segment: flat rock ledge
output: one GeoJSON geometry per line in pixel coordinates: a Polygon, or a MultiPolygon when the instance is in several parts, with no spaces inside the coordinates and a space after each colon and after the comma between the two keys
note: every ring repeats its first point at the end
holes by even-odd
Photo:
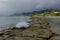
{"type": "Polygon", "coordinates": [[[28,28],[23,28],[25,27],[19,28],[15,28],[3,30],[2,34],[1,32],[0,35],[0,40],[60,40],[60,35],[54,32],[52,32],[51,27],[47,21],[41,18],[37,17],[33,17],[29,18],[33,21],[28,22],[30,23],[28,28]]]}

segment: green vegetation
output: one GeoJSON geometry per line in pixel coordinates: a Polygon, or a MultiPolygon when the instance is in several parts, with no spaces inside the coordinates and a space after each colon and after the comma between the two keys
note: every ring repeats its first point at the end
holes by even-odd
{"type": "Polygon", "coordinates": [[[56,10],[52,9],[53,10],[45,10],[39,11],[35,11],[27,15],[30,16],[60,16],[60,12],[56,10]]]}
{"type": "Polygon", "coordinates": [[[9,16],[60,16],[60,12],[56,10],[52,9],[47,9],[45,10],[36,11],[30,12],[20,13],[16,13],[9,16]]]}

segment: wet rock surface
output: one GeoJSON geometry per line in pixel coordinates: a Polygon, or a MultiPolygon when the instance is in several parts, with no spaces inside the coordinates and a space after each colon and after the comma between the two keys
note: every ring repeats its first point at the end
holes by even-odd
{"type": "Polygon", "coordinates": [[[55,36],[50,39],[51,40],[60,40],[60,36],[55,36]]]}
{"type": "Polygon", "coordinates": [[[60,40],[60,35],[53,32],[52,31],[50,26],[48,22],[45,20],[41,18],[37,17],[32,17],[31,20],[33,20],[29,22],[30,24],[28,28],[22,28],[24,27],[20,28],[15,28],[4,30],[4,32],[0,33],[0,40],[56,40],[60,40]],[[58,39],[56,39],[56,38],[57,38],[58,39]]]}

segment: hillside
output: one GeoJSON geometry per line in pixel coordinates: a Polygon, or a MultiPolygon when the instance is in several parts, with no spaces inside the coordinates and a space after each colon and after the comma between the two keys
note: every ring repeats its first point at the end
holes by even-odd
{"type": "Polygon", "coordinates": [[[53,10],[48,10],[36,11],[28,15],[31,16],[60,16],[60,12],[56,10],[52,9],[53,10]]]}
{"type": "Polygon", "coordinates": [[[15,13],[12,15],[9,16],[60,16],[60,12],[58,10],[50,9],[45,9],[47,10],[35,11],[31,12],[19,13],[15,13]]]}

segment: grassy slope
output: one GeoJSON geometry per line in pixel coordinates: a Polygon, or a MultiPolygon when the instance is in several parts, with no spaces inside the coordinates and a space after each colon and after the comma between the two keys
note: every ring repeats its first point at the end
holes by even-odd
{"type": "Polygon", "coordinates": [[[59,12],[56,10],[45,10],[41,11],[35,11],[28,15],[29,16],[60,16],[60,12],[59,12]]]}

